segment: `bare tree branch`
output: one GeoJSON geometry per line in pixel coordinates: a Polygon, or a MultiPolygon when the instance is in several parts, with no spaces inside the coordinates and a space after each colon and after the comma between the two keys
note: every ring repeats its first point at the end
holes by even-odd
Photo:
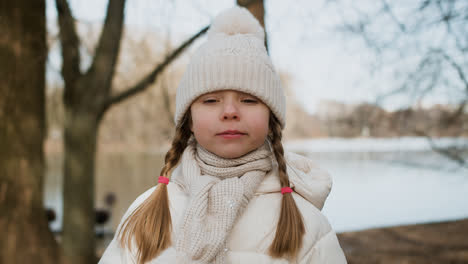
{"type": "Polygon", "coordinates": [[[125,0],[110,0],[108,6],[104,25],[96,50],[93,62],[86,75],[95,75],[95,80],[102,83],[98,84],[99,86],[109,88],[107,89],[99,89],[99,91],[104,92],[104,96],[108,95],[111,85],[109,85],[112,80],[113,73],[119,52],[120,42],[121,44],[122,27],[124,19],[124,14],[125,0]]]}
{"type": "Polygon", "coordinates": [[[426,54],[426,56],[420,61],[415,71],[414,72],[410,72],[400,86],[390,91],[376,96],[374,103],[377,105],[381,105],[383,101],[390,97],[394,95],[401,94],[409,94],[411,90],[415,87],[414,83],[418,84],[420,81],[421,76],[418,74],[431,63],[430,62],[431,57],[426,54]]]}
{"type": "MultiPolygon", "coordinates": [[[[58,17],[60,29],[59,34],[61,41],[62,59],[63,57],[62,66],[62,73],[65,83],[73,83],[81,76],[80,67],[79,41],[75,26],[75,21],[73,17],[69,6],[66,0],[56,0],[56,8],[58,13],[58,17]]],[[[75,97],[75,93],[74,89],[66,89],[64,93],[64,103],[71,104],[74,97],[75,97]]]]}
{"type": "MultiPolygon", "coordinates": [[[[458,17],[463,16],[460,14],[466,13],[466,9],[461,11],[461,13],[459,9],[457,14],[454,10],[453,1],[449,1],[449,7],[448,14],[444,13],[444,12],[440,3],[438,3],[439,10],[441,13],[441,15],[443,23],[445,23],[447,32],[453,36],[455,41],[456,46],[459,51],[463,53],[468,51],[468,46],[463,46],[462,42],[459,37],[453,29],[453,27],[452,22],[458,17]]],[[[466,20],[466,16],[464,19],[466,20]]]]}
{"type": "Polygon", "coordinates": [[[102,112],[103,113],[111,106],[120,102],[133,95],[143,91],[151,84],[155,81],[158,75],[176,58],[192,43],[202,35],[208,30],[209,26],[208,25],[196,34],[186,41],[180,46],[170,54],[168,55],[164,61],[160,64],[150,73],[141,80],[134,86],[125,90],[110,98],[106,102],[103,107],[102,112]]]}
{"type": "MultiPolygon", "coordinates": [[[[466,1],[460,0],[419,0],[414,8],[399,2],[381,0],[381,4],[375,8],[369,9],[363,12],[353,5],[349,8],[356,13],[348,21],[344,20],[342,28],[364,40],[368,47],[375,52],[376,57],[392,63],[397,54],[403,62],[414,62],[413,58],[417,58],[418,62],[413,69],[394,70],[401,81],[399,85],[389,93],[381,95],[375,99],[378,106],[385,98],[395,94],[403,94],[420,102],[428,93],[442,89],[446,91],[461,87],[464,92],[452,110],[445,109],[438,111],[441,115],[436,117],[437,121],[433,125],[424,123],[424,129],[420,126],[407,132],[426,137],[434,151],[445,156],[463,166],[467,166],[468,161],[462,152],[466,150],[466,146],[442,147],[436,145],[433,136],[441,135],[443,130],[447,129],[448,134],[456,133],[460,136],[466,135],[465,117],[466,107],[468,103],[468,73],[465,68],[467,47],[466,42],[466,27],[468,6],[466,1]],[[396,31],[392,28],[387,27],[388,19],[382,19],[382,15],[389,16],[399,29],[396,31]],[[401,8],[407,8],[402,10],[412,12],[394,13],[401,8]],[[394,40],[388,41],[389,37],[395,36],[394,40]],[[398,17],[397,14],[407,14],[403,17],[398,17]],[[380,27],[382,31],[376,32],[376,30],[380,27]],[[432,32],[428,36],[427,32],[432,32]]],[[[393,67],[388,64],[381,64],[381,67],[393,67]]],[[[338,12],[343,14],[339,7],[338,12]]]]}
{"type": "Polygon", "coordinates": [[[447,53],[440,49],[438,49],[437,52],[441,54],[446,61],[455,69],[461,81],[463,82],[465,90],[468,97],[468,81],[463,70],[461,66],[454,61],[447,53]]]}
{"type": "MultiPolygon", "coordinates": [[[[337,27],[338,31],[351,33],[362,38],[366,45],[373,50],[377,54],[381,54],[382,52],[382,48],[370,35],[367,30],[367,28],[370,24],[369,20],[368,20],[366,15],[362,15],[364,16],[360,20],[353,24],[344,22],[342,26],[337,27]]],[[[360,11],[355,11],[358,12],[360,11]]]]}
{"type": "Polygon", "coordinates": [[[468,168],[468,164],[466,160],[462,157],[460,149],[463,149],[461,148],[452,147],[448,148],[443,148],[436,145],[432,137],[425,132],[420,130],[414,132],[420,136],[424,136],[428,141],[433,151],[442,155],[454,161],[461,166],[466,167],[468,168]]]}
{"type": "Polygon", "coordinates": [[[406,26],[402,23],[399,20],[393,12],[392,8],[389,5],[386,0],[381,0],[382,2],[384,11],[387,12],[392,19],[398,26],[402,33],[406,32],[406,26]]]}

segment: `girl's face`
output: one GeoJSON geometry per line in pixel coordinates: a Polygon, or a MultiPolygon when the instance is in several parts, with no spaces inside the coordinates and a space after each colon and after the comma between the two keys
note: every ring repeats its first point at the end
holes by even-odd
{"type": "Polygon", "coordinates": [[[269,130],[269,120],[270,110],[261,100],[249,94],[231,90],[224,90],[205,94],[196,99],[192,104],[190,108],[192,118],[192,122],[190,127],[198,143],[207,150],[219,156],[226,158],[237,158],[261,146],[264,142],[269,130]]]}

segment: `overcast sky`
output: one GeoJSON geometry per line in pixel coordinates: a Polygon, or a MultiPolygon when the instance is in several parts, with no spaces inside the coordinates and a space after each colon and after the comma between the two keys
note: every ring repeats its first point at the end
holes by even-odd
{"type": "MultiPolygon", "coordinates": [[[[314,113],[320,100],[334,100],[350,103],[357,103],[363,101],[372,101],[378,93],[393,88],[396,84],[393,80],[392,76],[383,74],[372,77],[369,72],[370,52],[357,40],[350,39],[335,30],[336,26],[341,22],[340,17],[334,9],[327,6],[321,1],[295,0],[293,6],[291,1],[271,0],[266,0],[266,22],[270,52],[273,62],[278,70],[288,72],[293,78],[292,87],[298,99],[310,113],[314,113]]],[[[174,43],[181,43],[183,39],[197,32],[203,27],[209,24],[212,18],[222,10],[234,5],[235,1],[219,0],[202,0],[198,1],[178,0],[173,1],[155,0],[127,0],[125,24],[138,27],[164,32],[170,26],[174,43]]],[[[78,20],[94,23],[103,21],[108,0],[69,0],[73,14],[78,20]]],[[[396,97],[383,104],[385,108],[392,110],[409,103],[404,97],[396,97]]],[[[55,5],[53,0],[47,0],[47,16],[49,24],[56,19],[55,5]]],[[[440,95],[428,98],[427,103],[440,101],[445,102],[440,95]]]]}

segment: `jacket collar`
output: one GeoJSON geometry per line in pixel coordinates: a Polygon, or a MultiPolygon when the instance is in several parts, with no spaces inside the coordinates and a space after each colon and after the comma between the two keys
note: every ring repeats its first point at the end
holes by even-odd
{"type": "MultiPolygon", "coordinates": [[[[332,185],[332,179],[328,173],[320,168],[309,159],[300,155],[290,152],[285,152],[285,156],[287,167],[287,171],[290,182],[290,187],[303,198],[311,203],[320,210],[323,208],[326,199],[331,191],[332,185]]],[[[281,192],[281,186],[276,163],[273,168],[270,172],[266,174],[264,179],[256,191],[256,195],[259,195],[268,193],[281,192]]]]}

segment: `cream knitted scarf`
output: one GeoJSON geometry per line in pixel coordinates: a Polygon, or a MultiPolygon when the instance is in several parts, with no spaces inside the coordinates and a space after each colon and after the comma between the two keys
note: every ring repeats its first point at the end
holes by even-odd
{"type": "Polygon", "coordinates": [[[226,240],[238,216],[242,213],[266,174],[272,167],[272,153],[268,141],[255,150],[235,159],[225,159],[214,154],[201,147],[195,140],[191,140],[183,153],[181,162],[182,170],[181,177],[173,179],[185,189],[189,195],[189,202],[184,217],[177,230],[176,248],[177,256],[177,263],[195,263],[199,264],[212,263],[225,263],[225,254],[226,240]]]}

